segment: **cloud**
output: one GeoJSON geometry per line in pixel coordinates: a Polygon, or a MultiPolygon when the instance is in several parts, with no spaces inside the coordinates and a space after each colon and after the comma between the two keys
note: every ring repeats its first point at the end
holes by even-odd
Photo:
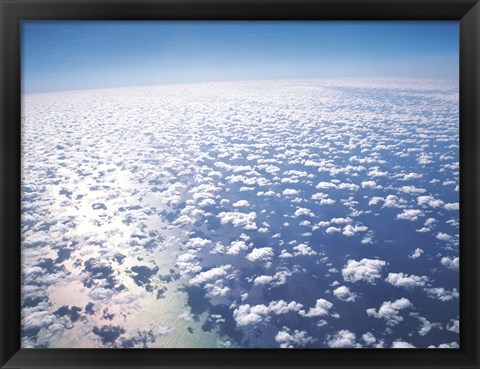
{"type": "Polygon", "coordinates": [[[394,301],[387,301],[383,302],[382,306],[378,310],[378,311],[373,308],[367,309],[367,315],[378,319],[382,319],[386,320],[388,326],[393,326],[398,324],[404,320],[402,316],[400,315],[400,311],[414,306],[412,304],[407,298],[401,298],[394,301]]]}
{"type": "Polygon", "coordinates": [[[418,248],[416,248],[413,253],[408,256],[411,259],[416,259],[420,257],[424,252],[422,249],[418,248]]]}
{"type": "Polygon", "coordinates": [[[383,267],[387,264],[385,261],[376,259],[367,259],[365,258],[359,261],[349,260],[342,270],[342,274],[345,281],[350,282],[365,281],[374,285],[375,279],[381,278],[381,272],[383,267]]]}
{"type": "Polygon", "coordinates": [[[293,274],[289,271],[279,271],[272,276],[264,275],[259,276],[254,279],[254,285],[264,285],[269,284],[273,286],[279,286],[287,283],[287,277],[291,276],[293,274]]]}
{"type": "Polygon", "coordinates": [[[429,206],[433,208],[439,207],[444,205],[444,203],[442,200],[433,198],[432,196],[420,196],[418,197],[417,198],[417,203],[420,205],[425,206],[429,206]]]}
{"type": "Polygon", "coordinates": [[[308,312],[303,311],[305,310],[300,311],[300,315],[311,318],[312,317],[316,317],[328,315],[329,311],[333,306],[333,304],[328,301],[324,299],[317,299],[316,301],[316,305],[308,310],[308,312]]]}
{"type": "Polygon", "coordinates": [[[207,271],[203,272],[200,273],[191,279],[190,278],[189,284],[196,286],[200,285],[207,282],[214,280],[216,280],[227,275],[227,272],[233,267],[230,265],[224,265],[219,267],[213,268],[207,271]]]}
{"type": "Polygon", "coordinates": [[[382,189],[384,187],[382,186],[377,184],[375,181],[371,180],[372,181],[364,181],[361,183],[361,187],[364,188],[378,189],[382,189]]]}
{"type": "Polygon", "coordinates": [[[249,202],[246,200],[240,200],[232,204],[233,207],[246,207],[250,206],[249,202]]]}
{"type": "Polygon", "coordinates": [[[333,291],[334,296],[338,299],[342,301],[349,302],[354,302],[357,296],[355,293],[351,292],[349,288],[345,286],[340,286],[333,291]]]}
{"type": "Polygon", "coordinates": [[[235,255],[239,254],[242,250],[246,250],[249,248],[248,247],[245,242],[246,241],[241,240],[237,240],[239,241],[232,241],[229,247],[227,248],[226,253],[226,254],[231,255],[235,255]]]}
{"type": "Polygon", "coordinates": [[[415,346],[410,343],[409,343],[405,341],[397,340],[392,343],[392,348],[411,348],[415,348],[415,346]]]}
{"type": "Polygon", "coordinates": [[[402,273],[389,273],[385,281],[391,284],[396,287],[403,287],[409,289],[416,287],[423,287],[428,281],[428,277],[424,276],[409,275],[402,273]]]}
{"type": "Polygon", "coordinates": [[[452,236],[442,232],[439,232],[436,236],[437,239],[441,241],[448,241],[452,240],[453,237],[452,236]]]}
{"type": "Polygon", "coordinates": [[[233,311],[233,316],[238,326],[242,326],[255,324],[263,322],[268,322],[270,319],[270,315],[279,315],[291,312],[299,312],[303,305],[291,300],[290,304],[283,300],[269,302],[268,306],[261,304],[252,306],[248,304],[241,305],[233,311]]]}
{"type": "Polygon", "coordinates": [[[310,209],[304,208],[299,208],[295,211],[294,216],[294,217],[307,216],[313,217],[314,215],[314,214],[310,209]]]}
{"type": "Polygon", "coordinates": [[[332,189],[332,188],[336,189],[337,187],[337,185],[333,183],[329,182],[321,182],[316,185],[317,190],[318,189],[332,189]]]}
{"type": "Polygon", "coordinates": [[[343,228],[343,230],[342,234],[349,237],[353,236],[357,233],[360,232],[364,232],[368,230],[368,227],[364,226],[353,226],[349,224],[343,228]]]}
{"type": "Polygon", "coordinates": [[[273,249],[270,247],[264,247],[262,248],[254,248],[246,257],[249,261],[253,262],[262,261],[267,261],[271,259],[274,255],[273,249]]]}
{"type": "Polygon", "coordinates": [[[414,194],[423,193],[427,191],[425,189],[416,187],[416,186],[411,185],[409,186],[402,186],[400,189],[400,191],[405,192],[403,193],[414,194]]]}
{"type": "Polygon", "coordinates": [[[437,299],[444,302],[459,298],[459,294],[457,290],[455,288],[451,291],[446,290],[442,287],[437,287],[439,288],[426,288],[424,289],[428,296],[429,297],[433,299],[437,299]]]}
{"type": "Polygon", "coordinates": [[[446,328],[447,330],[455,333],[459,333],[460,328],[459,324],[459,320],[457,319],[451,319],[449,323],[446,328]]]}
{"type": "Polygon", "coordinates": [[[411,221],[415,221],[417,220],[419,216],[423,216],[423,212],[421,210],[415,209],[405,209],[404,211],[396,216],[397,219],[407,220],[411,221]]]}
{"type": "Polygon", "coordinates": [[[325,233],[330,234],[332,234],[336,232],[341,232],[341,228],[335,227],[328,227],[325,231],[325,233]]]}
{"type": "Polygon", "coordinates": [[[459,268],[459,257],[450,258],[448,257],[442,257],[441,262],[441,264],[445,266],[450,269],[454,270],[458,270],[459,268]]]}
{"type": "Polygon", "coordinates": [[[317,252],[315,251],[310,247],[304,244],[300,244],[298,245],[293,247],[294,251],[295,251],[294,255],[297,256],[301,255],[306,256],[310,256],[317,255],[317,252]]]}
{"type": "Polygon", "coordinates": [[[326,341],[327,345],[331,348],[351,348],[356,346],[356,334],[348,330],[340,330],[332,336],[328,335],[327,334],[327,339],[326,341]]]}
{"type": "Polygon", "coordinates": [[[286,189],[281,193],[285,196],[291,196],[298,195],[299,193],[299,191],[294,189],[286,189]]]}
{"type": "Polygon", "coordinates": [[[311,343],[317,340],[310,336],[306,331],[294,330],[293,332],[289,327],[283,326],[282,330],[277,333],[275,337],[275,341],[279,343],[281,348],[286,348],[303,347],[310,343],[311,343]]]}
{"type": "Polygon", "coordinates": [[[246,213],[236,212],[222,212],[218,214],[221,224],[231,224],[237,227],[241,227],[247,230],[253,230],[257,229],[257,224],[256,226],[255,220],[257,216],[255,212],[246,213]]]}
{"type": "Polygon", "coordinates": [[[448,203],[444,205],[444,208],[447,210],[455,211],[459,210],[459,203],[457,202],[455,203],[448,203]]]}

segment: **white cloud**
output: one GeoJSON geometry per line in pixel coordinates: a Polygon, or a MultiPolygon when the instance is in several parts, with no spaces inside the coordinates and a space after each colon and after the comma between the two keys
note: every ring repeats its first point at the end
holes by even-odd
{"type": "Polygon", "coordinates": [[[413,253],[408,256],[411,259],[416,259],[420,257],[424,252],[422,249],[418,248],[416,248],[413,253]]]}
{"type": "Polygon", "coordinates": [[[349,288],[346,286],[340,286],[333,291],[334,296],[338,299],[343,301],[350,302],[354,302],[357,296],[355,293],[351,292],[349,288]]]}
{"type": "Polygon", "coordinates": [[[413,306],[409,300],[405,298],[401,298],[394,301],[387,301],[383,302],[382,306],[378,310],[378,311],[373,308],[367,309],[367,315],[374,317],[378,319],[382,319],[386,320],[388,326],[393,326],[398,324],[404,320],[402,316],[400,315],[400,311],[409,308],[413,306]]]}
{"type": "Polygon", "coordinates": [[[310,256],[317,255],[317,252],[315,251],[310,247],[304,244],[300,244],[298,245],[293,247],[293,248],[295,251],[294,255],[297,256],[301,255],[306,256],[310,256]]]}
{"type": "Polygon", "coordinates": [[[415,287],[423,287],[428,281],[428,277],[424,276],[409,275],[402,273],[389,273],[385,281],[391,284],[396,287],[403,287],[408,289],[415,287]]]}
{"type": "Polygon", "coordinates": [[[411,185],[409,186],[402,186],[400,189],[402,192],[410,194],[415,194],[427,192],[426,191],[425,189],[416,187],[416,186],[411,185]]]}
{"type": "Polygon", "coordinates": [[[459,210],[459,203],[457,202],[455,203],[449,203],[445,204],[444,208],[447,210],[453,210],[451,211],[459,210]]]}
{"type": "Polygon", "coordinates": [[[237,227],[241,227],[248,230],[252,230],[257,229],[257,224],[256,226],[255,220],[257,216],[255,212],[246,213],[236,212],[222,212],[218,214],[221,224],[227,224],[229,223],[237,227]]]}
{"type": "Polygon", "coordinates": [[[410,343],[409,343],[405,341],[397,340],[393,342],[392,347],[393,348],[411,348],[415,348],[415,346],[410,343]]]}
{"type": "Polygon", "coordinates": [[[289,304],[283,300],[270,302],[268,306],[262,304],[251,306],[248,304],[241,305],[233,311],[233,316],[238,326],[242,326],[254,324],[262,322],[268,322],[270,319],[270,314],[278,315],[285,314],[289,312],[298,312],[304,306],[292,300],[289,304]]]}
{"type": "Polygon", "coordinates": [[[434,197],[430,196],[420,196],[418,197],[417,198],[417,202],[419,205],[428,206],[432,207],[433,208],[439,207],[444,205],[444,203],[443,201],[439,199],[435,199],[434,197]]]}
{"type": "Polygon", "coordinates": [[[226,254],[231,255],[235,255],[239,254],[242,250],[246,250],[249,248],[248,247],[245,242],[246,241],[240,240],[236,240],[238,241],[232,241],[230,245],[227,249],[226,254]]]}
{"type": "Polygon", "coordinates": [[[273,249],[270,247],[264,247],[262,248],[254,248],[246,257],[249,261],[253,262],[260,261],[267,261],[271,259],[274,255],[273,249]]]}
{"type": "Polygon", "coordinates": [[[382,189],[383,188],[382,186],[377,184],[375,181],[371,180],[372,181],[364,181],[361,183],[361,187],[364,188],[378,189],[382,189]]]}
{"type": "Polygon", "coordinates": [[[349,237],[353,236],[357,233],[360,232],[364,232],[368,230],[368,227],[364,226],[353,226],[349,224],[343,228],[343,230],[342,234],[349,237]]]}
{"type": "Polygon", "coordinates": [[[232,206],[237,207],[246,207],[250,206],[249,202],[246,200],[240,200],[232,204],[232,206]]]}
{"type": "Polygon", "coordinates": [[[281,348],[286,348],[303,347],[310,343],[311,343],[317,340],[310,336],[309,336],[307,332],[305,331],[294,330],[293,333],[288,327],[284,326],[281,331],[279,331],[275,337],[275,341],[279,343],[281,348]]]}
{"type": "Polygon", "coordinates": [[[204,272],[202,272],[197,275],[189,281],[189,284],[197,286],[210,281],[215,280],[216,280],[227,275],[227,272],[233,267],[230,265],[222,265],[224,266],[216,267],[204,272]]]}
{"type": "Polygon", "coordinates": [[[315,317],[328,315],[329,311],[333,306],[333,304],[328,301],[324,299],[318,299],[317,298],[315,307],[310,308],[307,313],[304,310],[300,311],[300,315],[307,317],[315,317]]]}
{"type": "Polygon", "coordinates": [[[332,336],[328,335],[326,343],[331,348],[348,348],[355,347],[356,345],[356,334],[348,330],[340,330],[332,336]]]}
{"type": "Polygon", "coordinates": [[[286,189],[281,193],[285,196],[289,196],[298,195],[299,193],[299,191],[294,189],[286,189]]]}
{"type": "Polygon", "coordinates": [[[325,233],[330,234],[332,234],[336,232],[340,232],[341,230],[341,228],[335,227],[328,227],[325,231],[325,233]]]}
{"type": "Polygon", "coordinates": [[[415,221],[417,220],[419,216],[423,216],[423,212],[421,210],[415,209],[405,209],[404,211],[396,216],[397,219],[407,220],[411,221],[415,221]]]}
{"type": "Polygon", "coordinates": [[[371,259],[367,259],[365,258],[359,261],[349,260],[342,270],[342,274],[345,281],[350,282],[356,282],[362,280],[373,284],[375,281],[375,279],[381,278],[381,274],[382,268],[387,264],[384,260],[371,259]]]}
{"type": "Polygon", "coordinates": [[[310,209],[304,208],[299,208],[295,211],[294,216],[294,217],[307,216],[314,216],[314,214],[310,209]]]}
{"type": "Polygon", "coordinates": [[[445,301],[450,301],[454,299],[458,299],[459,295],[458,291],[455,288],[451,291],[446,290],[442,287],[437,287],[439,288],[426,288],[424,289],[428,296],[428,297],[442,301],[447,302],[445,301]]]}
{"type": "Polygon", "coordinates": [[[458,270],[459,268],[459,257],[450,258],[448,257],[442,257],[441,262],[441,264],[445,266],[450,269],[454,270],[458,270]]]}
{"type": "Polygon", "coordinates": [[[452,236],[442,232],[439,232],[436,236],[437,239],[443,241],[449,241],[453,238],[452,236]]]}
{"type": "Polygon", "coordinates": [[[337,185],[333,183],[329,182],[321,182],[316,185],[317,190],[318,189],[324,189],[337,188],[337,185]]]}

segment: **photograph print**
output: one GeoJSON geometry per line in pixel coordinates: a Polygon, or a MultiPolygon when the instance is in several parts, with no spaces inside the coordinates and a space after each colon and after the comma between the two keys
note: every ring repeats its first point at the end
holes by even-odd
{"type": "Polygon", "coordinates": [[[457,21],[307,21],[23,21],[21,29],[22,89],[21,138],[21,346],[25,348],[277,348],[318,349],[459,348],[459,25],[457,21]]]}

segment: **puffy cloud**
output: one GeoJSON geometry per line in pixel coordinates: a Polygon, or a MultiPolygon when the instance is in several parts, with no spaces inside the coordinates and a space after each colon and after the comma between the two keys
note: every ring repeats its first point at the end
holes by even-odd
{"type": "Polygon", "coordinates": [[[400,191],[405,192],[403,193],[414,194],[423,193],[427,191],[425,189],[416,187],[416,186],[411,185],[409,186],[402,186],[400,189],[400,191]]]}
{"type": "Polygon", "coordinates": [[[332,336],[328,335],[326,343],[331,348],[351,348],[356,346],[357,345],[356,340],[356,334],[348,330],[340,330],[332,336]]]}
{"type": "Polygon", "coordinates": [[[346,218],[332,218],[330,221],[330,223],[337,224],[346,224],[352,222],[352,219],[348,217],[346,218]]]}
{"type": "Polygon", "coordinates": [[[428,296],[428,297],[446,302],[446,301],[450,301],[454,299],[458,299],[459,295],[458,291],[455,288],[451,291],[446,290],[442,287],[437,287],[439,288],[426,288],[424,289],[428,296]]]}
{"type": "Polygon", "coordinates": [[[362,335],[362,340],[368,345],[372,345],[376,342],[376,338],[375,337],[371,332],[368,332],[362,335]]]}
{"type": "Polygon", "coordinates": [[[398,214],[396,218],[399,219],[412,221],[416,221],[417,220],[419,216],[423,216],[423,212],[421,210],[415,209],[405,209],[402,213],[398,214]]]}
{"type": "Polygon", "coordinates": [[[294,189],[286,189],[281,193],[285,196],[291,196],[298,195],[299,193],[299,191],[294,189]]]}
{"type": "Polygon", "coordinates": [[[459,210],[459,203],[457,202],[455,203],[448,203],[444,205],[444,207],[446,210],[450,210],[454,211],[459,210]]]}
{"type": "Polygon", "coordinates": [[[310,343],[311,343],[317,340],[312,337],[305,331],[295,330],[292,332],[287,326],[283,326],[282,330],[278,332],[275,337],[275,341],[279,343],[281,348],[286,348],[303,347],[310,343]]]}
{"type": "Polygon", "coordinates": [[[442,232],[439,232],[436,236],[437,239],[441,241],[448,241],[452,240],[453,237],[452,236],[442,232]]]}
{"type": "Polygon", "coordinates": [[[416,259],[420,257],[424,252],[422,249],[418,248],[416,248],[413,253],[408,256],[411,259],[416,259]]]}
{"type": "Polygon", "coordinates": [[[264,247],[262,248],[254,248],[246,257],[249,261],[253,262],[260,261],[267,261],[271,259],[274,255],[273,249],[270,247],[264,247]]]}
{"type": "Polygon", "coordinates": [[[405,341],[397,340],[392,343],[392,348],[415,348],[415,346],[410,343],[409,343],[405,341]]]}
{"type": "Polygon", "coordinates": [[[342,234],[349,237],[353,236],[357,233],[360,232],[364,232],[368,230],[368,227],[364,226],[353,226],[349,224],[343,228],[342,234]]]}
{"type": "Polygon", "coordinates": [[[227,275],[227,272],[233,267],[230,265],[222,265],[224,266],[216,267],[204,272],[202,272],[197,275],[189,281],[189,284],[194,285],[200,285],[207,282],[221,278],[227,275]]]}
{"type": "Polygon", "coordinates": [[[218,214],[221,224],[231,224],[237,227],[241,227],[248,230],[252,230],[257,229],[257,224],[256,226],[255,220],[257,216],[255,212],[246,213],[236,212],[222,212],[218,214]]]}
{"type": "Polygon", "coordinates": [[[413,306],[411,302],[406,298],[401,298],[394,301],[385,301],[379,309],[371,308],[367,309],[367,315],[374,317],[378,319],[382,319],[386,320],[388,326],[393,326],[398,324],[404,320],[400,314],[401,310],[409,308],[413,306]]]}
{"type": "Polygon", "coordinates": [[[457,319],[451,319],[449,323],[446,328],[447,330],[455,333],[459,333],[460,328],[459,324],[459,320],[457,319]]]}
{"type": "Polygon", "coordinates": [[[377,184],[375,181],[371,180],[372,181],[364,181],[361,183],[361,187],[364,188],[378,189],[382,189],[383,188],[382,186],[377,184]]]}
{"type": "Polygon", "coordinates": [[[381,277],[381,272],[383,267],[387,264],[385,261],[376,259],[367,259],[365,258],[359,261],[349,260],[342,270],[342,274],[345,281],[350,282],[356,282],[362,280],[374,284],[375,280],[381,277]]]}
{"type": "Polygon", "coordinates": [[[283,300],[269,302],[268,306],[261,304],[252,306],[248,304],[241,305],[233,311],[233,316],[238,326],[243,326],[255,324],[262,322],[269,322],[271,314],[278,315],[285,314],[289,312],[299,312],[303,305],[291,300],[290,304],[283,300]]]}
{"type": "Polygon", "coordinates": [[[304,244],[300,244],[298,245],[293,247],[294,251],[295,251],[294,255],[297,256],[301,255],[306,256],[310,256],[317,255],[317,252],[315,251],[310,247],[304,244]]]}
{"type": "Polygon", "coordinates": [[[325,231],[325,233],[330,234],[332,234],[336,232],[341,232],[341,228],[335,227],[328,227],[325,231]]]}
{"type": "Polygon", "coordinates": [[[450,269],[454,270],[458,270],[459,268],[459,257],[450,258],[448,257],[442,257],[441,262],[441,264],[445,266],[450,269]]]}
{"type": "Polygon", "coordinates": [[[226,253],[226,254],[231,255],[235,255],[239,254],[242,250],[246,250],[249,248],[248,247],[245,242],[246,241],[240,240],[236,240],[238,241],[232,241],[229,247],[227,248],[226,253]]]}
{"type": "Polygon", "coordinates": [[[439,207],[444,205],[444,203],[442,200],[433,198],[432,196],[420,196],[418,197],[417,198],[417,203],[420,205],[427,206],[427,205],[433,208],[439,207]]]}
{"type": "Polygon", "coordinates": [[[316,305],[308,310],[308,312],[303,311],[305,310],[300,311],[300,315],[307,317],[316,317],[328,315],[329,311],[333,306],[333,304],[328,301],[324,299],[317,299],[316,301],[316,305]]]}
{"type": "Polygon", "coordinates": [[[272,276],[264,275],[259,276],[254,279],[254,285],[263,285],[270,284],[274,286],[284,285],[287,281],[287,277],[291,276],[293,274],[289,271],[279,271],[272,276]]]}
{"type": "Polygon", "coordinates": [[[450,348],[459,348],[459,346],[458,342],[452,342],[448,343],[444,343],[437,346],[431,345],[427,347],[429,348],[439,348],[443,349],[450,348]]]}
{"type": "Polygon", "coordinates": [[[316,185],[317,190],[318,189],[326,189],[337,188],[337,185],[333,183],[329,182],[321,182],[316,185]]]}
{"type": "Polygon", "coordinates": [[[299,208],[295,211],[294,216],[294,217],[307,216],[314,216],[314,214],[310,209],[304,208],[299,208]]]}
{"type": "Polygon", "coordinates": [[[385,281],[391,284],[396,287],[404,287],[408,289],[415,287],[423,287],[428,281],[428,277],[424,276],[409,275],[402,273],[389,273],[385,281]]]}
{"type": "Polygon", "coordinates": [[[370,206],[374,205],[378,205],[379,203],[384,201],[384,199],[385,198],[376,196],[371,198],[368,204],[370,206]]]}
{"type": "Polygon", "coordinates": [[[246,200],[240,200],[232,204],[232,206],[237,207],[246,207],[250,206],[249,202],[246,200]]]}
{"type": "Polygon", "coordinates": [[[343,301],[350,302],[354,302],[357,296],[355,293],[351,292],[349,288],[346,286],[340,286],[333,291],[334,296],[338,299],[343,301]]]}

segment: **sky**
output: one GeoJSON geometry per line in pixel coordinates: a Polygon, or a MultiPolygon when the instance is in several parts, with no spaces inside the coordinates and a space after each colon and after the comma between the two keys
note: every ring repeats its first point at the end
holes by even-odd
{"type": "Polygon", "coordinates": [[[92,21],[23,21],[22,26],[22,93],[31,93],[151,85],[222,81],[309,78],[394,77],[458,80],[459,28],[457,21],[400,21],[378,22],[314,21],[304,22],[282,21],[92,21]]]}

